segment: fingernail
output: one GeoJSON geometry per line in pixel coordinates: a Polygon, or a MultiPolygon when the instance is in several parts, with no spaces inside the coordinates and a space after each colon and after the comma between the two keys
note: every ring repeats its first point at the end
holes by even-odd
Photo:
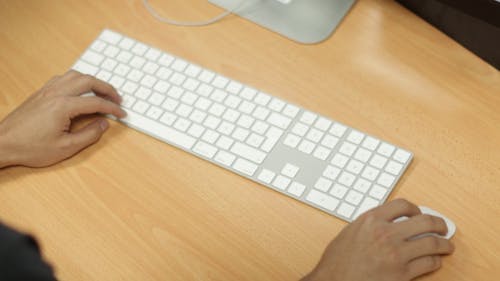
{"type": "Polygon", "coordinates": [[[101,129],[104,131],[105,130],[108,128],[108,122],[105,120],[101,120],[99,124],[101,129]]]}

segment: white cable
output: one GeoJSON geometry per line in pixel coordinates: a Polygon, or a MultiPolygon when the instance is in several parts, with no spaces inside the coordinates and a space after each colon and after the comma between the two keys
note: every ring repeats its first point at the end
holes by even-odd
{"type": "Polygon", "coordinates": [[[149,13],[158,20],[164,23],[180,26],[191,26],[189,27],[198,26],[204,26],[212,24],[217,22],[221,20],[234,12],[244,3],[249,0],[242,0],[233,8],[228,10],[213,18],[203,21],[193,22],[185,21],[179,21],[164,17],[158,14],[155,9],[151,7],[148,0],[143,0],[143,4],[149,13]]]}

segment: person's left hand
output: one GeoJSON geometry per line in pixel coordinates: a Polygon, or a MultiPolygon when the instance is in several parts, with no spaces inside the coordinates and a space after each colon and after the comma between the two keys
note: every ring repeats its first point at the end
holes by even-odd
{"type": "Polygon", "coordinates": [[[41,89],[36,92],[0,123],[0,167],[15,165],[21,165],[35,167],[47,166],[64,160],[97,141],[109,126],[105,118],[100,118],[87,125],[83,128],[76,131],[71,131],[72,120],[77,116],[96,113],[111,114],[122,119],[126,114],[119,106],[121,98],[112,86],[91,76],[71,70],[62,76],[56,76],[46,83],[41,89]],[[93,91],[97,96],[81,96],[82,94],[93,91]]]}

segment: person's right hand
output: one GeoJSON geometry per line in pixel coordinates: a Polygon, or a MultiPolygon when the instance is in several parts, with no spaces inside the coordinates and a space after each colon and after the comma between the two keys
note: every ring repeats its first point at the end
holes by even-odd
{"type": "Polygon", "coordinates": [[[453,244],[446,239],[432,235],[415,239],[410,238],[425,233],[435,233],[443,235],[447,234],[447,226],[442,218],[422,214],[417,206],[403,199],[398,199],[377,208],[373,209],[362,215],[352,223],[343,229],[337,237],[327,247],[319,263],[313,271],[302,280],[305,281],[407,281],[439,269],[441,265],[441,255],[451,254],[454,250],[453,244]],[[408,220],[394,223],[393,220],[402,216],[408,216],[408,220]]]}
{"type": "Polygon", "coordinates": [[[12,165],[22,165],[36,167],[47,166],[68,158],[86,147],[97,141],[108,127],[107,121],[103,118],[98,119],[79,130],[71,130],[72,120],[78,116],[96,113],[111,114],[119,118],[123,118],[126,114],[119,106],[121,98],[111,85],[94,77],[71,70],[64,75],[54,77],[5,118],[0,124],[0,168],[12,165]],[[97,96],[81,96],[88,92],[94,92],[97,96]]]}

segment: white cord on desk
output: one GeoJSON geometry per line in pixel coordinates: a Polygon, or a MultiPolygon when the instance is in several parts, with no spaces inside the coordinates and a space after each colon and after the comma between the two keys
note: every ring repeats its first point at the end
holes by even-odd
{"type": "Polygon", "coordinates": [[[148,0],[143,0],[143,4],[149,13],[158,20],[164,23],[180,26],[188,26],[192,27],[197,26],[204,26],[212,24],[217,22],[221,20],[236,11],[241,5],[248,0],[243,0],[239,1],[237,5],[233,8],[228,10],[221,14],[213,18],[203,21],[194,22],[184,21],[179,21],[164,17],[158,14],[155,9],[151,7],[148,0]]]}

